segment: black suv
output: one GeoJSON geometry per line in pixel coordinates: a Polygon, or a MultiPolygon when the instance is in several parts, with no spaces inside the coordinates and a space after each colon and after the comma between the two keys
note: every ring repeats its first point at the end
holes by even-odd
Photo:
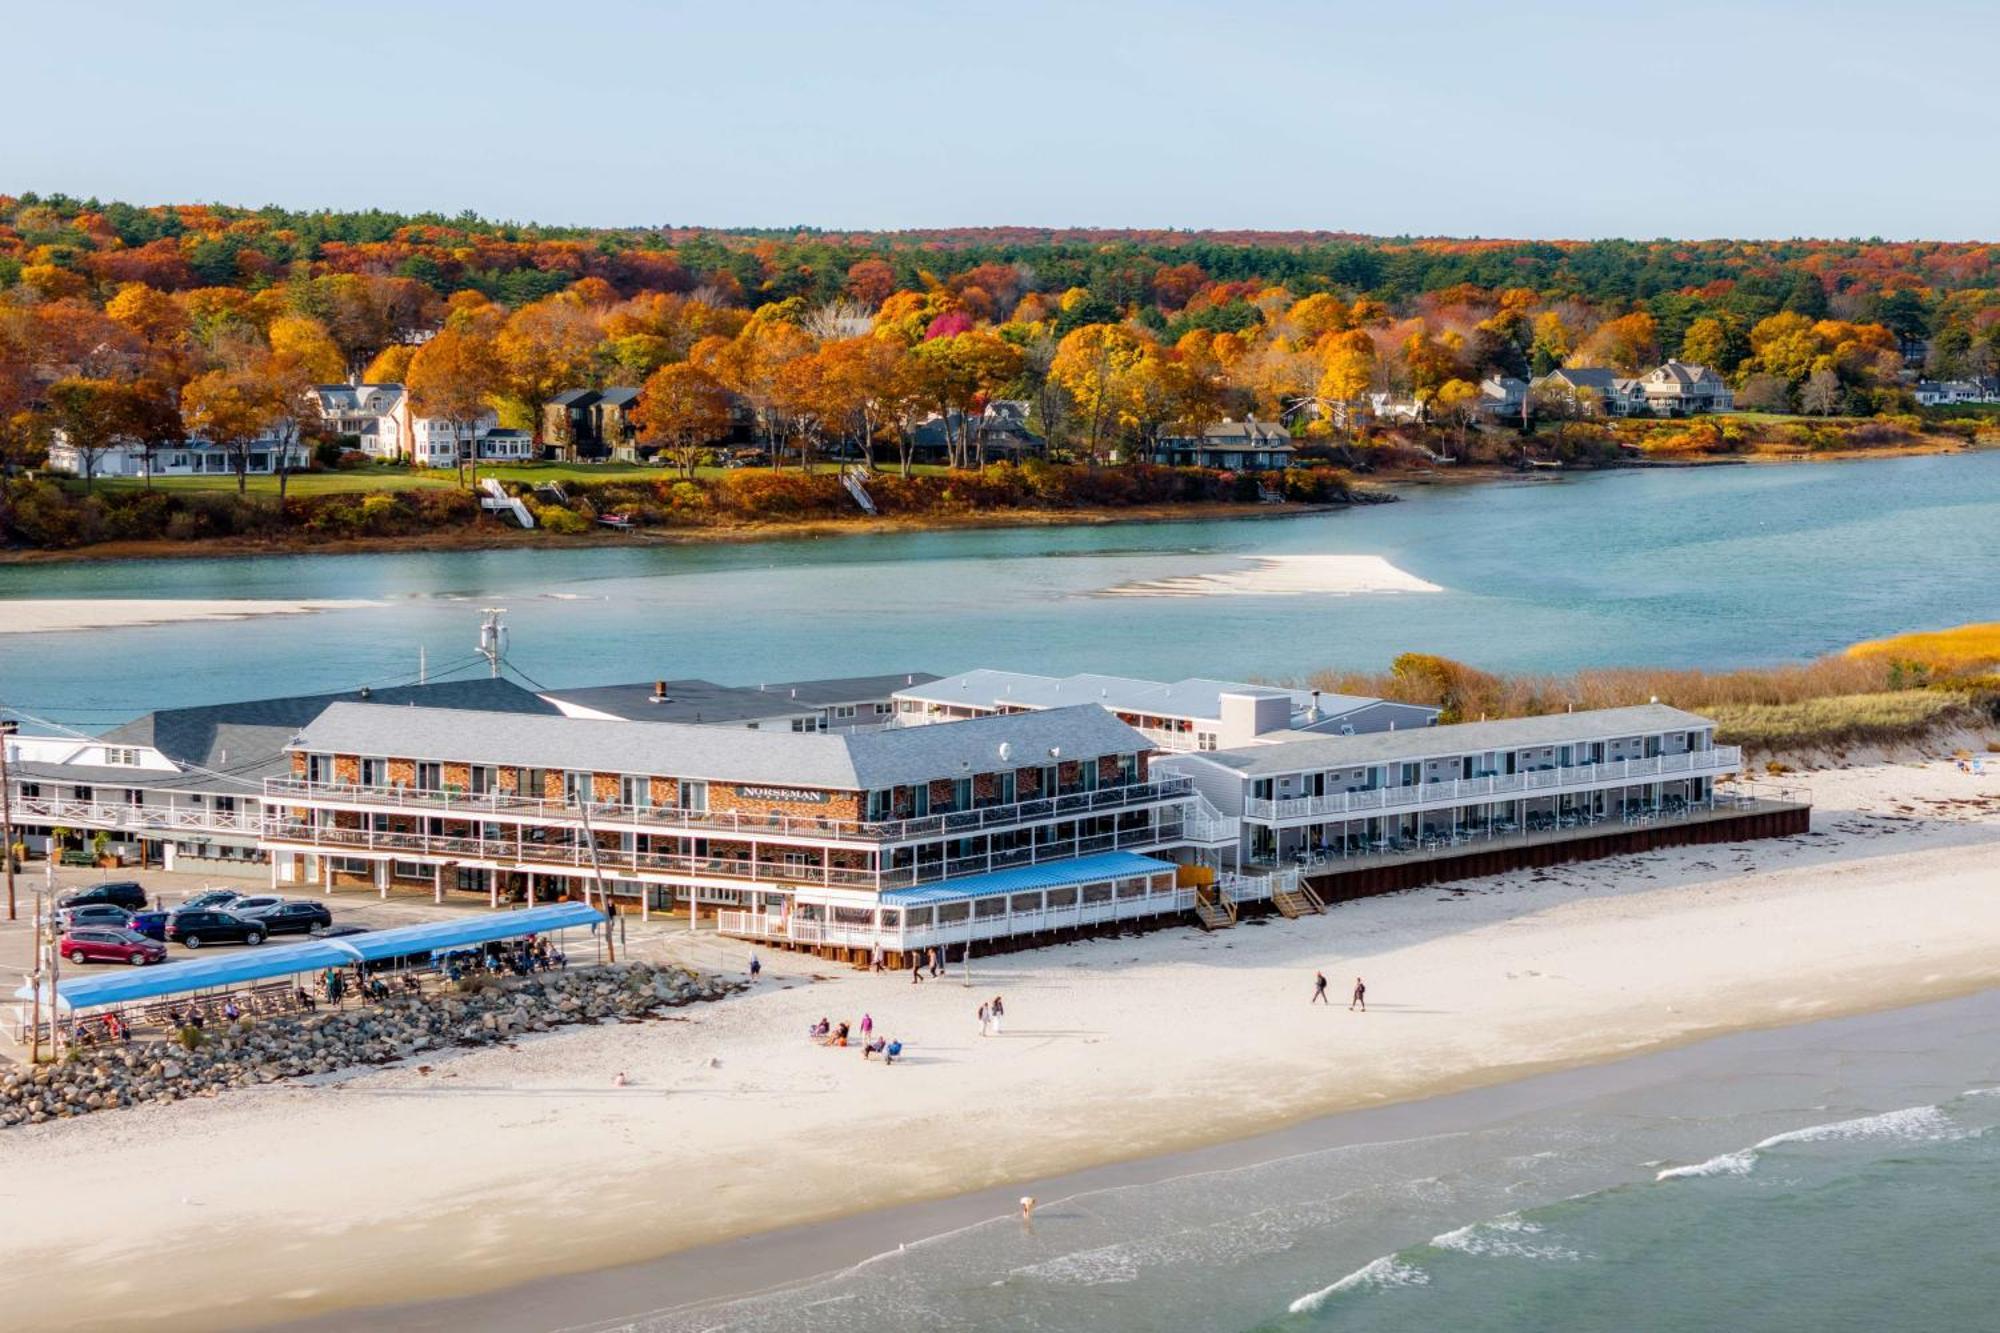
{"type": "Polygon", "coordinates": [[[262,922],[247,920],[222,911],[202,909],[175,913],[168,918],[165,929],[167,941],[177,941],[192,949],[211,943],[239,943],[258,945],[264,941],[267,931],[262,922]]]}
{"type": "Polygon", "coordinates": [[[265,911],[254,920],[272,935],[308,932],[332,925],[332,917],[327,908],[317,902],[293,901],[282,903],[265,911]]]}
{"type": "Polygon", "coordinates": [[[58,906],[66,908],[102,904],[111,904],[134,912],[145,909],[147,896],[139,882],[114,881],[101,883],[63,896],[58,900],[58,906]]]}

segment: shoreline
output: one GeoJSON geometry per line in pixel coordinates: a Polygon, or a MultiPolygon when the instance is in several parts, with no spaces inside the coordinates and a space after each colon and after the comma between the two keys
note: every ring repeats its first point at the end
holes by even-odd
{"type": "Polygon", "coordinates": [[[708,1244],[628,1265],[538,1278],[487,1293],[438,1301],[357,1308],[280,1325],[289,1333],[343,1333],[387,1326],[409,1330],[476,1328],[504,1333],[619,1325],[646,1315],[703,1308],[809,1286],[856,1270],[900,1249],[1011,1216],[1022,1192],[1048,1204],[1199,1175],[1260,1165],[1333,1149],[1465,1133],[1528,1114],[1569,1107],[1611,1093],[1628,1093],[1713,1071],[1779,1038],[1786,1049],[1877,1040],[1904,1027],[1965,1016],[2000,1017],[2000,988],[1983,988],[1955,996],[1790,1023],[1729,1030],[1638,1053],[1529,1073],[1392,1104],[1351,1108],[1238,1138],[1127,1161],[1108,1162],[932,1201],[913,1202],[708,1244]]]}
{"type": "MultiPolygon", "coordinates": [[[[1748,1031],[1974,993],[2000,984],[2000,914],[1988,871],[2000,832],[2000,773],[1977,778],[1936,762],[1815,772],[1815,832],[1790,839],[1681,848],[1444,885],[1340,905],[1328,915],[1206,933],[1175,929],[974,961],[978,988],[866,975],[795,955],[767,956],[763,986],[680,1022],[582,1029],[404,1066],[9,1131],[7,1191],[36,1210],[38,1229],[0,1242],[0,1298],[30,1323],[113,1329],[133,1322],[114,1293],[80,1279],[110,1269],[151,1292],[146,1319],[156,1327],[237,1327],[500,1290],[536,1278],[593,1272],[738,1238],[1236,1140],[1358,1108],[1396,1105],[1748,1031]],[[865,1011],[911,1049],[894,1071],[801,1041],[808,1022],[865,1011]],[[207,1141],[264,1135],[313,1145],[219,1177],[169,1169],[207,1141]],[[1313,968],[1370,978],[1370,1016],[1304,1004],[1313,968]],[[278,1236],[311,1259],[307,1270],[242,1273],[231,1251],[278,1236]],[[1007,994],[1010,1028],[1001,1041],[973,1036],[969,1010],[991,990],[1007,994]],[[147,1221],[143,1236],[103,1227],[105,1198],[147,1221]]],[[[714,936],[659,929],[634,945],[726,974],[741,971],[750,949],[714,936]]]]}
{"type": "Polygon", "coordinates": [[[1381,494],[1343,504],[1249,503],[1138,506],[1087,510],[1005,510],[953,515],[894,518],[818,519],[674,529],[608,530],[565,536],[492,524],[417,537],[344,538],[325,542],[275,542],[233,537],[198,543],[161,540],[109,542],[68,549],[0,549],[0,566],[186,559],[469,552],[520,549],[551,550],[739,544],[857,535],[895,535],[936,531],[1112,525],[1123,523],[1185,523],[1252,518],[1280,519],[1340,512],[1361,505],[1393,502],[1394,496],[1381,494]]]}
{"type": "Polygon", "coordinates": [[[1747,453],[1739,455],[1620,460],[1607,465],[1531,472],[1501,464],[1361,474],[1361,489],[1353,500],[1338,504],[1226,502],[1088,509],[1026,509],[923,516],[832,518],[625,531],[604,530],[566,536],[502,527],[498,521],[417,536],[339,538],[326,541],[223,538],[199,542],[156,540],[104,542],[73,549],[0,548],[0,566],[147,560],[454,552],[524,549],[550,550],[731,544],[941,531],[1279,518],[1339,512],[1362,505],[1394,502],[1398,488],[1522,482],[1626,471],[1690,470],[1729,466],[1865,462],[1977,453],[1989,446],[1940,441],[1877,449],[1747,453]]]}

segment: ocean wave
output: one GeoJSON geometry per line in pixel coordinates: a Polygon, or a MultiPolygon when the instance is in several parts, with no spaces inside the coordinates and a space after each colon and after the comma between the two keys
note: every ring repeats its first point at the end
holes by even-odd
{"type": "Polygon", "coordinates": [[[1429,1285],[1430,1277],[1425,1271],[1390,1254],[1377,1259],[1322,1289],[1294,1300],[1287,1309],[1294,1314],[1317,1312],[1329,1298],[1342,1292],[1366,1288],[1389,1289],[1429,1285]]]}
{"type": "Polygon", "coordinates": [[[1729,1175],[1746,1175],[1754,1168],[1755,1150],[1742,1150],[1719,1155],[1701,1163],[1663,1169],[1656,1173],[1656,1181],[1729,1175]]]}
{"type": "Polygon", "coordinates": [[[1883,1140],[1914,1143],[1945,1141],[1962,1137],[1967,1133],[1939,1106],[1925,1105],[1800,1128],[1772,1135],[1747,1149],[1721,1154],[1701,1163],[1658,1170],[1656,1181],[1751,1174],[1761,1154],[1771,1149],[1794,1144],[1883,1140]]]}
{"type": "Polygon", "coordinates": [[[1561,1245],[1521,1239],[1545,1234],[1545,1228],[1510,1212],[1500,1217],[1462,1227],[1433,1238],[1430,1243],[1433,1247],[1481,1257],[1516,1258],[1547,1261],[1578,1262],[1584,1257],[1580,1252],[1561,1245]]]}
{"type": "Polygon", "coordinates": [[[1871,1139],[1886,1139],[1911,1142],[1944,1140],[1959,1137],[1962,1131],[1939,1106],[1926,1105],[1803,1128],[1774,1135],[1755,1145],[1757,1151],[1788,1144],[1871,1139]]]}

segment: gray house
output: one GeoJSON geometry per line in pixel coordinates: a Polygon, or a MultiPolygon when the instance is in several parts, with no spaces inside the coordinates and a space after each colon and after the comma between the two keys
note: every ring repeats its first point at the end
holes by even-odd
{"type": "Polygon", "coordinates": [[[1152,458],[1154,462],[1176,466],[1190,466],[1233,471],[1258,471],[1281,470],[1290,467],[1294,453],[1289,433],[1283,426],[1251,417],[1243,421],[1225,419],[1196,431],[1170,430],[1154,442],[1152,458]]]}

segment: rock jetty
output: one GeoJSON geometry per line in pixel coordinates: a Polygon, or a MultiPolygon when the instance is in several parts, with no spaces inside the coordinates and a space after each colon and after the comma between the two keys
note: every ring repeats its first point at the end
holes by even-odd
{"type": "Polygon", "coordinates": [[[36,1123],[151,1102],[167,1102],[287,1079],[402,1061],[431,1051],[487,1045],[571,1025],[646,1019],[664,1009],[723,998],[742,984],[674,968],[632,963],[539,974],[525,978],[483,978],[440,990],[406,994],[339,1012],[256,1018],[208,1026],[191,1049],[176,1040],[81,1048],[63,1062],[34,1069],[13,1065],[0,1074],[0,1127],[36,1123]]]}

